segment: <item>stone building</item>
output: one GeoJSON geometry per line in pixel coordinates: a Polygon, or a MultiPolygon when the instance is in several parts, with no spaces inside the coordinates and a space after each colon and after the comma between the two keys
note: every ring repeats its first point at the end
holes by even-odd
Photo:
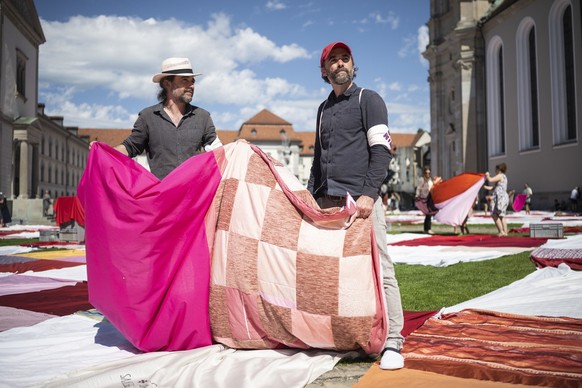
{"type": "Polygon", "coordinates": [[[432,169],[434,174],[449,178],[463,171],[494,173],[495,165],[505,162],[508,166],[509,188],[521,192],[526,183],[534,189],[533,208],[550,209],[555,199],[565,200],[572,188],[582,184],[582,173],[580,169],[570,170],[573,166],[582,166],[582,121],[580,115],[582,103],[582,59],[581,2],[577,0],[431,0],[431,17],[428,23],[430,39],[424,55],[430,63],[429,76],[431,101],[432,169]]]}
{"type": "Polygon", "coordinates": [[[11,207],[13,219],[29,223],[42,223],[47,221],[43,214],[41,197],[46,189],[54,200],[58,196],[74,195],[80,178],[85,167],[88,153],[88,144],[86,140],[78,136],[76,128],[63,127],[63,117],[49,117],[44,114],[44,105],[38,103],[38,86],[39,46],[46,42],[33,0],[0,0],[0,41],[2,45],[0,53],[0,133],[0,189],[8,199],[11,207]]]}

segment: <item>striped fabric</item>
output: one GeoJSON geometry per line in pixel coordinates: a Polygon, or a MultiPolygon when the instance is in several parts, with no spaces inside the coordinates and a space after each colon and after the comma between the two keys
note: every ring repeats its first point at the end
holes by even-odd
{"type": "Polygon", "coordinates": [[[423,326],[408,336],[404,345],[403,352],[407,368],[416,369],[459,377],[519,384],[559,387],[579,387],[582,380],[582,320],[568,317],[554,317],[526,316],[479,310],[462,310],[462,311],[427,320],[423,326]]]}

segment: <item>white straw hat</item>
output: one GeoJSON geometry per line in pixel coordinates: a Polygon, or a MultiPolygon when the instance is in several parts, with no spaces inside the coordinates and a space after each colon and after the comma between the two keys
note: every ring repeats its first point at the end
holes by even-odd
{"type": "Polygon", "coordinates": [[[160,82],[163,77],[176,75],[181,76],[193,76],[195,77],[200,75],[203,73],[193,73],[192,66],[190,60],[187,58],[168,58],[162,62],[161,72],[153,76],[152,81],[156,83],[160,82]]]}

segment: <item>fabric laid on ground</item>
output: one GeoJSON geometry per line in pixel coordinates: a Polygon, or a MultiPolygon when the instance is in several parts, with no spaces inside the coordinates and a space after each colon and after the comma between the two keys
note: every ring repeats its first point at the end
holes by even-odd
{"type": "Polygon", "coordinates": [[[490,310],[512,314],[548,316],[558,317],[562,316],[582,319],[582,272],[573,270],[563,263],[556,268],[546,267],[535,271],[523,278],[506,286],[487,294],[456,305],[445,308],[442,312],[446,314],[460,311],[464,309],[471,309],[490,310]]]}
{"type": "Polygon", "coordinates": [[[29,271],[37,272],[49,270],[77,266],[84,264],[81,262],[74,262],[58,260],[39,260],[27,259],[27,261],[23,261],[3,264],[0,260],[0,273],[4,272],[17,273],[23,273],[29,271]]]}
{"type": "Polygon", "coordinates": [[[55,315],[35,312],[11,307],[0,306],[0,332],[13,328],[31,326],[49,319],[57,317],[55,315]]]}
{"type": "Polygon", "coordinates": [[[398,370],[388,372],[379,368],[378,363],[375,363],[364,375],[357,383],[351,386],[353,388],[372,388],[387,387],[410,388],[515,388],[526,388],[531,386],[520,384],[514,384],[491,381],[478,380],[445,375],[437,373],[405,368],[398,370]]]}
{"type": "Polygon", "coordinates": [[[485,175],[478,173],[462,173],[451,178],[437,183],[434,186],[431,193],[435,207],[439,210],[434,217],[440,223],[449,225],[458,226],[462,224],[470,210],[474,205],[479,192],[484,183],[485,175]]]}
{"type": "Polygon", "coordinates": [[[67,286],[58,288],[27,293],[6,295],[0,296],[0,306],[5,306],[38,312],[61,316],[72,314],[78,311],[93,309],[93,307],[87,300],[87,282],[82,282],[71,286],[67,286]]]}
{"type": "Polygon", "coordinates": [[[235,386],[243,388],[268,387],[302,387],[333,367],[344,354],[320,351],[275,350],[237,351],[214,345],[193,350],[177,352],[155,352],[143,354],[133,347],[110,322],[79,315],[68,316],[50,319],[31,327],[16,328],[0,333],[0,370],[10,370],[12,373],[0,373],[0,386],[25,387],[41,385],[45,387],[132,386],[148,383],[152,386],[192,386],[226,388],[235,386]]]}
{"type": "Polygon", "coordinates": [[[466,378],[479,379],[512,383],[561,387],[579,387],[582,380],[582,320],[568,317],[540,317],[519,315],[480,310],[464,310],[457,313],[446,314],[439,318],[431,318],[419,329],[407,337],[403,350],[406,367],[466,378]]]}
{"type": "Polygon", "coordinates": [[[21,275],[22,274],[12,274],[8,276],[0,276],[0,295],[20,294],[50,289],[54,289],[65,286],[72,286],[76,284],[76,281],[58,279],[42,277],[21,275]]]}
{"type": "Polygon", "coordinates": [[[83,281],[87,281],[87,269],[86,265],[78,265],[80,266],[75,266],[56,269],[52,269],[38,272],[34,272],[30,271],[24,273],[23,275],[27,275],[33,277],[54,278],[56,279],[73,280],[81,282],[83,281]]]}
{"type": "Polygon", "coordinates": [[[568,236],[564,239],[548,240],[548,242],[537,248],[531,253],[530,258],[536,265],[537,267],[542,268],[547,266],[556,267],[562,263],[566,264],[571,268],[577,270],[582,270],[582,234],[578,235],[568,236]]]}
{"type": "Polygon", "coordinates": [[[500,237],[488,235],[470,235],[460,236],[440,235],[426,236],[422,234],[417,234],[415,239],[412,235],[408,238],[393,238],[389,237],[388,251],[394,263],[401,264],[432,265],[431,266],[443,267],[463,262],[471,262],[495,259],[506,255],[519,253],[528,251],[545,243],[548,239],[523,237],[500,237]]]}
{"type": "Polygon", "coordinates": [[[67,257],[80,256],[84,256],[86,252],[81,249],[74,249],[70,250],[36,250],[33,252],[19,254],[19,256],[40,259],[62,259],[67,257]]]}
{"type": "Polygon", "coordinates": [[[438,235],[411,240],[402,241],[391,244],[393,246],[456,246],[479,247],[516,247],[533,248],[538,247],[545,243],[549,239],[545,238],[515,237],[510,237],[506,236],[502,237],[489,235],[476,235],[452,236],[438,235]]]}
{"type": "Polygon", "coordinates": [[[86,211],[87,256],[90,301],[138,348],[146,351],[189,349],[211,344],[210,325],[215,339],[232,347],[269,348],[288,346],[303,348],[313,347],[341,350],[363,348],[366,352],[375,353],[381,350],[387,332],[379,265],[370,220],[354,220],[355,206],[349,202],[342,208],[320,210],[311,196],[287,169],[277,165],[258,148],[243,142],[238,142],[189,159],[161,182],[137,164],[106,145],[94,144],[78,192],[86,211]],[[210,317],[208,313],[209,278],[211,292],[210,317]],[[212,251],[212,276],[209,267],[212,251]]]}

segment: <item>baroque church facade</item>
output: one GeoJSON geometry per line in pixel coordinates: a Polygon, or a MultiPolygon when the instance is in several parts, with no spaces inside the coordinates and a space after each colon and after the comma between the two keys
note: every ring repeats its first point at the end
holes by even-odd
{"type": "Polygon", "coordinates": [[[550,209],[555,200],[566,200],[573,187],[582,185],[582,60],[581,1],[574,0],[431,0],[431,17],[428,23],[430,40],[423,54],[430,64],[429,75],[431,106],[431,156],[433,174],[448,178],[463,172],[489,172],[494,175],[496,165],[506,162],[509,188],[521,192],[526,183],[534,190],[534,208],[550,209]]]}

